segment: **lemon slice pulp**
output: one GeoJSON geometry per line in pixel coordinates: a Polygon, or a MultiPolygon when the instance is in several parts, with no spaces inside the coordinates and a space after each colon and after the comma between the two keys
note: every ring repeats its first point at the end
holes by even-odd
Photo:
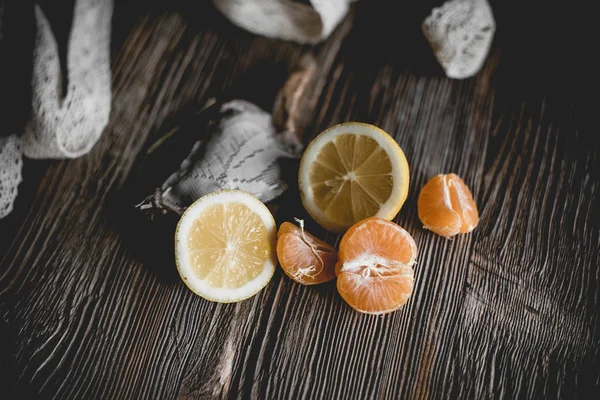
{"type": "Polygon", "coordinates": [[[177,267],[182,278],[189,288],[197,294],[211,301],[224,302],[234,302],[248,298],[260,291],[270,280],[274,272],[276,264],[276,226],[271,214],[264,204],[249,194],[239,191],[221,191],[201,198],[189,207],[183,215],[177,227],[175,244],[177,267]]]}
{"type": "Polygon", "coordinates": [[[299,185],[304,206],[314,219],[327,229],[336,232],[343,232],[355,223],[369,217],[378,217],[390,220],[397,214],[407,197],[409,182],[409,168],[405,155],[395,140],[382,130],[372,125],[353,122],[337,125],[323,132],[310,143],[302,158],[299,174],[299,185]]]}

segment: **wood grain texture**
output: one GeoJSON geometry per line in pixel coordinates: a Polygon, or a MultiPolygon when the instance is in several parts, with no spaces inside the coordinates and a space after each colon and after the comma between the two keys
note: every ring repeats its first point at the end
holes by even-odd
{"type": "MultiPolygon", "coordinates": [[[[208,7],[197,21],[184,10],[116,8],[113,62],[113,108],[109,128],[90,154],[72,161],[28,162],[16,211],[0,225],[0,330],[0,382],[14,398],[106,399],[291,398],[598,398],[600,382],[600,225],[599,221],[600,153],[588,141],[594,130],[577,95],[569,89],[557,89],[538,76],[518,75],[501,35],[481,73],[471,80],[455,81],[444,78],[422,41],[401,51],[377,52],[369,44],[392,28],[388,25],[372,30],[372,7],[359,3],[350,34],[342,27],[329,42],[314,50],[321,61],[321,90],[309,136],[340,121],[357,120],[376,124],[392,134],[405,151],[411,167],[411,192],[396,221],[412,234],[419,248],[414,295],[402,310],[382,317],[360,315],[344,304],[332,283],[310,288],[293,283],[278,270],[270,284],[255,297],[237,304],[214,304],[195,296],[177,278],[172,252],[173,221],[144,225],[132,208],[160,178],[144,176],[147,149],[161,135],[160,127],[169,116],[190,102],[201,103],[244,82],[253,70],[264,77],[238,92],[268,108],[273,96],[267,94],[282,83],[267,73],[276,64],[291,70],[308,48],[254,36],[233,27],[208,7]],[[480,208],[481,223],[473,233],[448,240],[423,230],[416,213],[417,192],[432,175],[455,171],[470,187],[480,208]]],[[[306,215],[294,186],[274,206],[278,222],[306,215]]],[[[309,221],[309,230],[333,243],[338,239],[309,221]]],[[[394,49],[395,40],[380,45],[394,49]]]]}

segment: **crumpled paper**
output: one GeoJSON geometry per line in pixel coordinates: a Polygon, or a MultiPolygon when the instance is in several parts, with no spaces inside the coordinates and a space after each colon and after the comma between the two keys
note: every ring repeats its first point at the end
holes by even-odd
{"type": "Polygon", "coordinates": [[[5,217],[12,210],[18,186],[21,181],[22,154],[32,158],[74,158],[87,153],[99,139],[108,121],[111,101],[110,43],[111,21],[113,4],[112,0],[76,0],[67,53],[67,77],[62,77],[57,43],[47,18],[39,6],[34,7],[37,32],[33,56],[32,97],[32,111],[23,135],[16,134],[0,140],[0,218],[5,217]],[[67,93],[60,93],[61,81],[68,78],[67,93]]]}

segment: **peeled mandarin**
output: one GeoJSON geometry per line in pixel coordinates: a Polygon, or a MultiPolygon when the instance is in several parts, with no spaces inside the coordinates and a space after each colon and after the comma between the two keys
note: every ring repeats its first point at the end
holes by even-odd
{"type": "Polygon", "coordinates": [[[416,259],[417,249],[414,240],[403,228],[392,222],[379,218],[369,218],[355,224],[345,233],[340,244],[339,259],[336,266],[336,271],[338,275],[337,288],[342,298],[354,309],[362,313],[373,314],[385,314],[396,310],[407,302],[413,291],[414,272],[412,267],[416,259]]]}
{"type": "Polygon", "coordinates": [[[460,233],[467,233],[473,230],[477,225],[479,221],[479,214],[471,192],[462,179],[455,174],[451,173],[438,175],[429,180],[421,190],[418,200],[418,215],[425,228],[445,237],[450,237],[460,233]]]}
{"type": "Polygon", "coordinates": [[[317,238],[304,230],[303,221],[300,220],[300,227],[288,222],[284,222],[280,227],[278,232],[277,247],[277,254],[279,262],[285,274],[293,280],[301,284],[308,285],[318,284],[332,280],[335,276],[334,267],[338,258],[336,249],[327,243],[317,238]]]}

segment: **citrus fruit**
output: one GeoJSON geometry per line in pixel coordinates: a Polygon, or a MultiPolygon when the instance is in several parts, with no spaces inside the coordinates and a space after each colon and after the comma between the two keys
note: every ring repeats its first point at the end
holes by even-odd
{"type": "Polygon", "coordinates": [[[288,222],[284,222],[280,227],[278,232],[277,247],[277,254],[280,265],[286,274],[293,280],[301,284],[310,285],[322,283],[335,278],[334,268],[338,257],[336,249],[327,243],[315,237],[304,230],[304,221],[298,220],[300,227],[288,222]]]}
{"type": "Polygon", "coordinates": [[[409,185],[409,168],[405,155],[394,139],[381,129],[369,124],[350,122],[334,126],[319,134],[308,146],[302,157],[299,172],[299,186],[304,206],[311,216],[323,227],[334,232],[341,233],[358,221],[374,216],[390,220],[397,214],[406,199],[409,185]]]}
{"type": "Polygon", "coordinates": [[[339,259],[336,268],[338,274],[337,289],[343,299],[355,310],[363,313],[374,314],[383,314],[391,312],[403,306],[412,294],[414,277],[412,266],[415,262],[417,251],[416,245],[412,237],[403,228],[392,222],[379,218],[368,218],[352,226],[343,236],[339,249],[339,259]]]}
{"type": "Polygon", "coordinates": [[[421,190],[418,200],[418,215],[425,228],[445,237],[453,236],[459,233],[467,233],[473,230],[478,223],[479,219],[478,211],[472,195],[470,191],[461,178],[452,173],[438,175],[429,180],[421,190]]]}
{"type": "Polygon", "coordinates": [[[175,235],[175,250],[177,267],[182,279],[191,290],[206,299],[223,303],[240,301],[257,293],[268,283],[274,272],[276,264],[276,227],[273,217],[265,205],[250,194],[239,191],[221,191],[201,197],[185,211],[178,224],[175,235]]]}

